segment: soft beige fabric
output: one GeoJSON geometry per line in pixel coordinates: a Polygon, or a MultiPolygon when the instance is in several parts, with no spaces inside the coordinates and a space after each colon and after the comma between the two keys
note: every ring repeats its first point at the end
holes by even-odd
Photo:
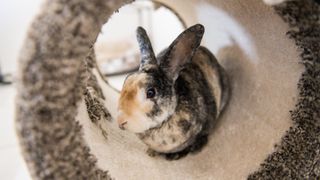
{"type": "MultiPolygon", "coordinates": [[[[245,1],[235,0],[230,1],[220,0],[212,0],[207,2],[224,11],[237,21],[250,36],[256,51],[256,56],[248,56],[236,43],[222,49],[216,54],[217,58],[225,68],[230,76],[232,88],[232,96],[230,102],[209,139],[209,144],[199,153],[195,155],[190,155],[178,161],[169,161],[150,157],[145,153],[146,147],[133,135],[128,132],[119,130],[115,122],[105,124],[108,134],[108,140],[104,139],[100,134],[98,129],[89,120],[84,101],[80,106],[77,118],[84,127],[85,138],[92,152],[98,158],[98,166],[109,171],[115,179],[244,179],[250,173],[258,168],[260,163],[273,151],[273,147],[280,139],[291,124],[289,113],[296,103],[297,92],[296,85],[303,68],[298,63],[298,54],[293,42],[286,37],[287,25],[274,13],[272,9],[260,1],[252,0],[245,1]]],[[[187,1],[180,0],[174,1],[162,0],[177,11],[185,19],[189,26],[197,22],[197,13],[195,9],[199,1],[187,1]]],[[[106,97],[106,105],[114,117],[117,103],[117,94],[100,80],[103,89],[106,97]],[[107,94],[115,93],[111,96],[107,94]]]]}

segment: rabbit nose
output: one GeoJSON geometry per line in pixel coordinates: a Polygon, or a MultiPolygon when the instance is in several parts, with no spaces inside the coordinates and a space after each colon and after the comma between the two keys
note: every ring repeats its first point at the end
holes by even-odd
{"type": "Polygon", "coordinates": [[[120,124],[119,123],[119,127],[121,130],[125,130],[125,126],[124,128],[125,124],[127,124],[126,120],[125,122],[124,122],[120,124]]]}
{"type": "Polygon", "coordinates": [[[118,124],[120,129],[124,130],[125,128],[124,127],[126,123],[127,125],[127,122],[123,116],[124,115],[119,115],[117,119],[118,124]]]}

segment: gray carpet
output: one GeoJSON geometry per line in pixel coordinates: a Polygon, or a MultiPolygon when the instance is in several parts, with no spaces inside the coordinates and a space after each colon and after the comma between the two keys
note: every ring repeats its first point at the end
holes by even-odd
{"type": "Polygon", "coordinates": [[[22,151],[30,173],[33,179],[111,179],[106,171],[99,169],[96,165],[96,158],[92,155],[83,138],[82,128],[75,119],[77,112],[77,107],[83,96],[86,84],[85,80],[87,76],[85,68],[90,68],[90,63],[86,66],[85,59],[89,54],[92,45],[96,40],[96,38],[102,26],[116,9],[120,8],[126,1],[76,0],[59,0],[49,1],[45,2],[42,10],[33,22],[30,28],[21,53],[19,61],[19,74],[17,86],[17,95],[16,126],[22,151]]]}
{"type": "Polygon", "coordinates": [[[286,135],[282,138],[282,142],[276,147],[276,151],[269,156],[261,165],[260,170],[250,175],[249,179],[320,179],[320,6],[311,0],[291,1],[274,7],[276,11],[290,27],[290,29],[287,34],[290,38],[294,40],[299,50],[301,58],[301,63],[305,66],[305,71],[302,75],[298,84],[299,94],[299,98],[298,103],[293,111],[291,111],[291,115],[294,125],[287,131],[286,135]]]}

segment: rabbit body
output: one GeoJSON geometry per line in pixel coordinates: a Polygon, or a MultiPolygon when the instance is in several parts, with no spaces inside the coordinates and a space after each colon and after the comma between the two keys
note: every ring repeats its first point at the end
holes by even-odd
{"type": "Polygon", "coordinates": [[[216,120],[226,101],[226,99],[221,99],[226,95],[221,93],[226,92],[227,84],[225,77],[221,77],[221,74],[225,74],[215,58],[206,48],[200,47],[196,52],[192,60],[180,73],[180,75],[176,81],[174,86],[177,99],[177,105],[173,114],[167,120],[163,122],[161,126],[153,128],[143,133],[139,133],[139,136],[143,142],[147,144],[150,148],[158,152],[167,153],[171,153],[180,151],[193,144],[197,137],[204,137],[208,135],[209,131],[216,121],[216,120]]]}
{"type": "Polygon", "coordinates": [[[216,122],[219,115],[228,101],[229,93],[228,79],[224,70],[210,51],[204,47],[199,46],[204,30],[203,25],[195,25],[184,32],[166,49],[154,57],[150,42],[145,38],[146,34],[141,29],[140,36],[138,31],[138,39],[144,39],[139,42],[142,55],[140,70],[127,78],[124,84],[119,103],[119,111],[118,122],[121,128],[135,132],[142,141],[151,149],[155,152],[169,154],[185,151],[187,149],[193,151],[200,147],[199,143],[206,142],[210,130],[216,122]]]}

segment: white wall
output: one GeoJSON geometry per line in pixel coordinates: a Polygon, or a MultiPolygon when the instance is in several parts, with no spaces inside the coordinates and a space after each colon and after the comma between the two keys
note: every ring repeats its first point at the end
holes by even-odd
{"type": "Polygon", "coordinates": [[[31,21],[36,13],[37,13],[39,8],[40,8],[41,0],[0,0],[0,62],[2,69],[3,73],[14,73],[16,70],[17,58],[23,41],[27,30],[31,21]]]}
{"type": "MultiPolygon", "coordinates": [[[[4,73],[14,73],[17,69],[17,58],[23,41],[30,23],[40,6],[40,0],[0,0],[0,64],[4,73]]],[[[15,88],[9,85],[3,86],[0,85],[0,118],[1,122],[0,131],[0,179],[7,180],[29,180],[30,178],[21,154],[15,132],[14,123],[14,106],[15,88]]]]}

